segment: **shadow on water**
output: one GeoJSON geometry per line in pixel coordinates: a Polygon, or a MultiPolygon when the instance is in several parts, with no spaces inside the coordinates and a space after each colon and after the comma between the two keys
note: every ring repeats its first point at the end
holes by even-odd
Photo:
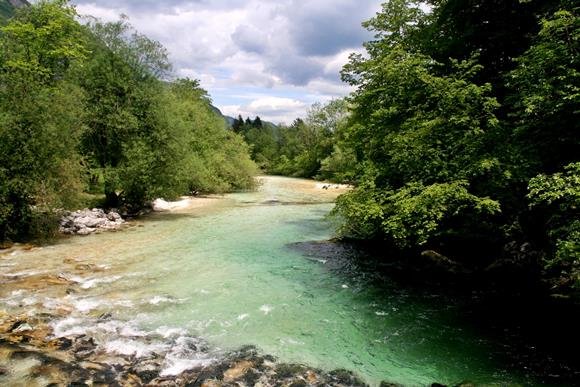
{"type": "Polygon", "coordinates": [[[453,314],[452,324],[465,327],[479,334],[487,342],[492,344],[493,352],[490,357],[501,358],[506,368],[516,370],[533,379],[549,385],[576,385],[580,377],[580,358],[577,354],[577,347],[580,342],[580,305],[543,296],[533,290],[510,293],[508,289],[499,289],[480,279],[475,281],[449,277],[435,271],[425,275],[425,269],[410,257],[390,258],[388,253],[376,248],[369,250],[355,243],[332,241],[290,243],[287,248],[298,251],[307,259],[316,261],[335,276],[343,278],[362,292],[369,292],[378,297],[408,297],[429,305],[434,317],[453,314]]]}

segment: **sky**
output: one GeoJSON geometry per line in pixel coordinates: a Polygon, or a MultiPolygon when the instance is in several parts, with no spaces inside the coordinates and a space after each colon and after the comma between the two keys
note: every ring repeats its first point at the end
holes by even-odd
{"type": "Polygon", "coordinates": [[[309,107],[315,102],[324,102],[344,96],[351,91],[350,87],[340,81],[340,70],[347,61],[350,53],[362,51],[362,43],[371,39],[372,35],[361,26],[362,22],[372,17],[380,8],[381,0],[136,0],[71,0],[80,15],[91,15],[106,21],[118,20],[121,14],[127,15],[131,24],[140,32],[161,43],[167,48],[175,76],[199,79],[203,88],[208,91],[214,103],[225,115],[249,117],[260,116],[263,120],[289,124],[297,117],[304,117],[309,107]]]}

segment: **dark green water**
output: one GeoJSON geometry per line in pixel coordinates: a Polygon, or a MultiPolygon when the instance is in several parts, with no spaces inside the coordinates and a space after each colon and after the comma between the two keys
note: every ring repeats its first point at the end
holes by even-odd
{"type": "MultiPolygon", "coordinates": [[[[99,327],[100,342],[111,351],[144,353],[150,350],[130,340],[142,332],[158,331],[169,336],[174,334],[199,336],[207,342],[209,354],[185,358],[168,359],[169,372],[184,368],[243,345],[252,344],[286,362],[298,362],[326,369],[345,368],[356,372],[374,386],[384,379],[409,385],[421,385],[433,382],[451,383],[467,379],[479,383],[531,383],[523,376],[506,368],[499,343],[486,339],[473,326],[464,324],[458,308],[444,297],[408,292],[387,281],[379,283],[371,279],[367,273],[354,270],[338,270],[328,261],[311,259],[295,243],[326,240],[333,235],[333,227],[325,218],[332,207],[332,203],[323,203],[314,191],[292,190],[294,179],[267,178],[260,192],[230,195],[222,205],[200,213],[152,216],[139,227],[119,233],[108,233],[82,238],[74,238],[56,246],[22,254],[20,261],[62,262],[62,257],[100,262],[105,271],[80,280],[86,291],[65,301],[77,308],[73,317],[57,323],[55,327],[61,334],[95,330],[89,317],[105,311],[111,312],[131,332],[122,337],[107,334],[107,326],[99,327]]],[[[48,295],[36,294],[47,306],[51,300],[48,295]]],[[[16,293],[14,298],[31,296],[16,293]]]]}

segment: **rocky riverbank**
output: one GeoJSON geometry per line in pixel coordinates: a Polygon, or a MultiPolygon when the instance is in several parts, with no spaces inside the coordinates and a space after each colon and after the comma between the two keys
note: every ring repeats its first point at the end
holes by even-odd
{"type": "MultiPolygon", "coordinates": [[[[152,353],[145,357],[137,357],[133,354],[111,354],[106,352],[95,338],[84,335],[79,335],[64,337],[54,337],[49,328],[50,316],[30,318],[21,316],[4,319],[0,325],[0,382],[10,385],[16,385],[26,381],[26,385],[55,385],[84,386],[99,385],[122,386],[202,386],[206,387],[225,386],[360,386],[366,385],[350,372],[339,370],[327,372],[299,365],[277,363],[273,357],[260,355],[254,347],[247,347],[207,364],[196,365],[175,375],[163,375],[164,353],[152,353]]],[[[192,351],[197,351],[196,340],[192,338],[188,348],[192,351]]]]}
{"type": "Polygon", "coordinates": [[[117,278],[99,276],[108,268],[79,258],[64,258],[59,265],[60,272],[56,273],[49,268],[36,270],[22,268],[12,274],[14,261],[24,251],[16,247],[1,254],[1,265],[12,269],[2,275],[2,287],[0,291],[0,385],[21,386],[91,386],[100,385],[123,386],[260,386],[289,385],[296,386],[314,385],[343,386],[364,386],[363,382],[350,372],[340,370],[328,372],[304,366],[278,363],[273,357],[261,354],[252,346],[228,354],[212,353],[203,340],[191,336],[179,329],[149,332],[140,331],[126,322],[119,320],[105,308],[94,309],[82,294],[93,286],[117,278]]]}
{"type": "MultiPolygon", "coordinates": [[[[256,348],[248,346],[229,353],[214,352],[201,338],[189,336],[185,330],[173,328],[146,332],[128,322],[117,319],[112,308],[91,306],[92,301],[83,294],[95,285],[113,280],[106,266],[88,262],[83,258],[64,258],[58,265],[60,271],[20,269],[13,273],[3,273],[0,294],[0,385],[19,386],[201,386],[206,387],[231,386],[367,386],[365,382],[349,371],[342,370],[326,371],[302,365],[279,363],[274,357],[260,353],[256,348]]],[[[0,257],[0,263],[14,271],[12,265],[19,256],[20,249],[14,248],[0,257]]],[[[382,386],[393,386],[384,382],[382,386]]]]}
{"type": "Polygon", "coordinates": [[[119,213],[114,210],[106,212],[102,209],[94,208],[93,210],[85,209],[72,212],[67,212],[61,217],[59,231],[64,234],[79,235],[88,235],[103,230],[115,230],[121,228],[125,222],[119,213]]]}
{"type": "MultiPolygon", "coordinates": [[[[151,353],[144,357],[129,353],[110,354],[102,347],[97,339],[85,335],[55,336],[50,327],[51,315],[32,317],[24,316],[3,317],[0,321],[0,382],[9,385],[18,385],[25,381],[26,386],[55,386],[59,385],[78,386],[192,386],[209,387],[272,386],[330,386],[339,387],[368,385],[351,372],[340,369],[328,372],[298,364],[278,363],[274,357],[262,354],[254,347],[248,346],[212,361],[191,362],[191,367],[175,374],[168,374],[163,367],[167,352],[151,353]]],[[[191,352],[203,351],[197,339],[191,337],[185,348],[191,352]]],[[[380,387],[393,387],[399,384],[382,382],[380,387]]],[[[167,348],[177,345],[183,349],[185,344],[172,342],[167,348]]],[[[101,322],[106,322],[110,315],[101,316],[101,322]]],[[[460,383],[462,387],[473,386],[469,383],[460,383]]],[[[439,387],[444,385],[433,384],[432,387],[439,387]]],[[[144,342],[152,338],[142,338],[144,342]]]]}

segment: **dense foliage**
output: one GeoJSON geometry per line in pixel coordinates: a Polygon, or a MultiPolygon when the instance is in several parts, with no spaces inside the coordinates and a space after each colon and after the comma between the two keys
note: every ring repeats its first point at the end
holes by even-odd
{"type": "Polygon", "coordinates": [[[244,121],[240,115],[234,122],[232,128],[235,132],[240,133],[251,148],[253,158],[263,171],[268,173],[299,177],[312,177],[338,181],[348,181],[353,179],[354,171],[354,156],[350,150],[342,146],[344,130],[348,115],[348,105],[344,99],[330,101],[325,105],[318,103],[313,105],[304,119],[297,119],[289,126],[283,125],[275,126],[261,121],[259,117],[252,121],[249,117],[244,121]]]}
{"type": "Polygon", "coordinates": [[[208,96],[195,80],[179,80],[169,83],[162,81],[170,69],[165,49],[158,43],[134,31],[125,19],[115,23],[102,23],[94,20],[84,24],[79,24],[74,8],[64,0],[38,1],[34,6],[19,9],[16,14],[0,31],[0,240],[19,239],[43,231],[34,229],[50,223],[56,208],[74,207],[82,196],[90,193],[104,196],[108,205],[136,209],[155,197],[170,198],[193,191],[219,192],[252,187],[255,168],[249,157],[248,149],[241,137],[227,130],[224,120],[212,110],[208,96]]]}
{"type": "Polygon", "coordinates": [[[353,108],[346,132],[347,144],[354,153],[358,167],[357,187],[338,201],[337,212],[343,219],[343,235],[384,240],[403,249],[434,249],[472,266],[487,265],[498,259],[514,259],[501,249],[511,242],[532,246],[544,259],[531,264],[542,265],[557,279],[557,287],[580,287],[579,267],[578,198],[580,194],[578,160],[580,153],[578,106],[580,97],[578,8],[568,1],[441,0],[428,2],[430,6],[407,0],[391,0],[365,26],[376,34],[376,39],[365,44],[367,55],[353,55],[343,71],[343,79],[358,89],[348,98],[353,108]]]}
{"type": "Polygon", "coordinates": [[[161,82],[171,69],[163,46],[134,31],[125,19],[115,23],[90,22],[79,25],[73,8],[63,0],[43,1],[21,10],[0,32],[0,239],[22,237],[57,207],[73,206],[81,193],[103,194],[110,205],[136,207],[156,196],[172,197],[190,191],[226,191],[251,187],[254,162],[266,173],[318,178],[355,184],[354,190],[340,198],[335,213],[342,221],[342,236],[378,240],[394,248],[414,252],[432,249],[473,268],[494,267],[500,261],[541,268],[556,290],[580,289],[579,160],[580,41],[578,7],[571,0],[432,0],[428,1],[390,0],[374,18],[362,24],[375,34],[375,39],[365,44],[366,55],[352,55],[341,76],[357,90],[346,98],[312,106],[306,117],[286,126],[237,117],[230,132],[210,107],[209,97],[196,81],[161,82]],[[518,251],[534,252],[526,257],[513,252],[518,251]]]}
{"type": "Polygon", "coordinates": [[[512,265],[534,272],[543,270],[556,290],[580,289],[579,159],[580,151],[578,108],[580,100],[579,11],[572,1],[508,0],[434,0],[430,1],[390,0],[374,18],[362,24],[375,34],[375,39],[365,44],[367,55],[352,55],[341,76],[357,90],[344,100],[314,106],[304,120],[297,119],[291,126],[267,130],[239,117],[237,128],[253,148],[253,157],[267,172],[355,183],[355,189],[340,198],[335,212],[342,221],[341,235],[352,238],[379,240],[393,248],[416,254],[423,250],[437,250],[471,269],[512,265]]]}

